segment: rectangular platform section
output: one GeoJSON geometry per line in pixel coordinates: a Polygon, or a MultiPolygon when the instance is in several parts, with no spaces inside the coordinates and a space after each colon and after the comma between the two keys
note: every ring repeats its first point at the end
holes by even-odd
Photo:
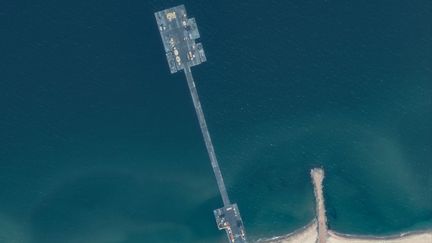
{"type": "Polygon", "coordinates": [[[220,230],[224,229],[226,232],[230,243],[247,243],[246,239],[244,226],[236,203],[229,205],[219,209],[214,210],[214,214],[215,216],[217,225],[220,230]]]}
{"type": "Polygon", "coordinates": [[[171,74],[184,69],[186,65],[190,67],[194,66],[206,61],[206,57],[201,43],[195,43],[195,40],[200,37],[196,23],[195,18],[187,18],[187,14],[184,5],[180,5],[175,7],[163,10],[155,13],[155,16],[164,47],[171,74]]]}

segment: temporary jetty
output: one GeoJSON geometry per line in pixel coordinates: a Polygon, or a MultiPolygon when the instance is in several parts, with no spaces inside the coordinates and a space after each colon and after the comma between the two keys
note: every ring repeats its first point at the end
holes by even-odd
{"type": "Polygon", "coordinates": [[[217,183],[224,207],[214,210],[217,225],[219,229],[224,229],[230,242],[233,243],[246,243],[246,237],[243,222],[237,204],[230,202],[216,155],[199,98],[195,83],[192,74],[191,67],[206,61],[206,57],[201,44],[194,41],[200,37],[196,23],[194,18],[188,18],[184,5],[180,5],[175,7],[163,10],[155,13],[155,17],[162,40],[171,74],[183,70],[185,74],[190,93],[192,98],[199,124],[217,183]]]}
{"type": "MultiPolygon", "coordinates": [[[[175,7],[156,12],[155,16],[163,44],[170,71],[173,73],[183,70],[186,76],[187,82],[206,147],[224,206],[224,207],[214,210],[217,225],[219,229],[225,229],[230,243],[246,243],[246,238],[243,223],[237,204],[230,202],[216,155],[208,129],[196,87],[192,74],[191,67],[206,61],[206,57],[201,43],[197,43],[194,41],[200,37],[196,23],[195,18],[188,18],[183,4],[175,7]]],[[[324,173],[323,169],[311,169],[311,174],[316,202],[316,210],[317,218],[307,226],[300,230],[282,237],[275,237],[269,240],[263,240],[263,242],[275,242],[330,243],[367,243],[371,242],[418,243],[432,243],[432,233],[428,232],[405,234],[400,236],[383,238],[369,237],[361,237],[339,234],[328,230],[326,217],[322,183],[324,178],[324,173]]]]}

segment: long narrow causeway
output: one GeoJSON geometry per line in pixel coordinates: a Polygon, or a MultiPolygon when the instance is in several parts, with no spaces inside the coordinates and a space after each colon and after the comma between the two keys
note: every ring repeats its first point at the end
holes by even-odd
{"type": "Polygon", "coordinates": [[[316,210],[318,225],[318,242],[316,243],[323,243],[327,242],[328,234],[327,223],[327,219],[325,213],[325,208],[323,192],[323,188],[322,184],[324,179],[324,170],[319,168],[316,168],[311,170],[311,174],[312,180],[314,187],[314,191],[316,202],[316,210]]]}
{"type": "Polygon", "coordinates": [[[175,7],[163,10],[155,13],[157,23],[164,47],[166,56],[171,73],[175,73],[181,70],[184,71],[199,123],[206,147],[224,206],[214,211],[217,227],[225,230],[230,243],[243,243],[247,242],[243,223],[237,204],[231,204],[229,198],[219,166],[205,118],[192,74],[191,67],[206,61],[206,57],[201,43],[197,43],[194,41],[200,37],[195,20],[194,18],[187,18],[186,10],[183,4],[175,7]]]}
{"type": "Polygon", "coordinates": [[[184,70],[192,99],[199,122],[202,134],[204,139],[208,154],[210,159],[214,174],[216,178],[218,187],[223,201],[224,206],[230,206],[230,201],[226,189],[224,182],[219,166],[214,149],[208,129],[202,108],[193,78],[190,67],[187,66],[184,70]]]}

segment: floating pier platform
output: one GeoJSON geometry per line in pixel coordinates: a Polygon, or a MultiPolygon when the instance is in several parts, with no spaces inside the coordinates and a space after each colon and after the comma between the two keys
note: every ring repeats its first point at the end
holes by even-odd
{"type": "Polygon", "coordinates": [[[201,43],[196,43],[196,39],[200,37],[196,23],[195,18],[188,18],[184,5],[180,5],[175,7],[163,10],[155,13],[155,17],[162,40],[171,74],[182,70],[184,71],[199,123],[206,147],[224,206],[224,207],[214,210],[217,225],[220,230],[225,229],[230,243],[247,243],[243,222],[238,209],[237,204],[230,202],[211,139],[194,80],[192,74],[191,67],[206,61],[206,57],[201,43]]]}
{"type": "Polygon", "coordinates": [[[197,43],[194,41],[200,37],[196,23],[195,18],[188,18],[184,5],[180,5],[175,7],[163,10],[155,13],[157,24],[160,32],[168,63],[171,73],[174,73],[178,71],[183,70],[187,67],[191,67],[206,61],[206,57],[201,43],[197,43]]]}
{"type": "Polygon", "coordinates": [[[214,214],[217,222],[218,229],[222,230],[222,229],[226,230],[227,235],[231,243],[232,242],[246,242],[244,228],[240,213],[236,204],[235,203],[228,206],[218,209],[214,210],[214,214]]]}

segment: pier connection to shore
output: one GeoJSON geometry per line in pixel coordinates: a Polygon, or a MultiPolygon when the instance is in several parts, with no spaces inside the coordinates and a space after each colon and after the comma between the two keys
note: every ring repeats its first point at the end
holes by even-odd
{"type": "MultiPolygon", "coordinates": [[[[155,13],[156,19],[164,47],[169,67],[171,73],[175,73],[181,70],[184,71],[199,123],[206,147],[224,206],[224,207],[214,210],[216,221],[218,228],[225,230],[230,243],[247,243],[243,223],[236,203],[230,203],[230,202],[208,129],[191,70],[191,67],[206,61],[206,57],[201,43],[194,43],[200,37],[195,20],[194,18],[187,18],[186,10],[183,4],[175,7],[163,10],[155,13]]],[[[336,233],[328,230],[325,208],[322,183],[324,178],[324,170],[317,168],[311,170],[311,175],[313,184],[316,203],[316,210],[317,218],[309,225],[296,233],[285,236],[263,241],[264,242],[292,243],[303,242],[319,243],[332,242],[390,242],[383,238],[377,237],[370,239],[364,237],[356,238],[336,233]]],[[[411,241],[410,235],[406,236],[406,241],[402,239],[405,235],[390,238],[401,238],[400,242],[431,242],[432,238],[432,233],[428,232],[419,236],[417,241],[411,241]]],[[[417,236],[413,234],[413,238],[417,236]]]]}
{"type": "Polygon", "coordinates": [[[206,57],[201,44],[194,41],[200,37],[196,23],[194,18],[187,18],[186,10],[183,4],[175,7],[163,10],[155,13],[157,23],[164,47],[166,56],[171,73],[175,73],[181,70],[184,71],[189,89],[197,116],[206,147],[224,206],[221,208],[214,210],[214,214],[218,228],[225,230],[230,243],[247,243],[243,222],[237,204],[231,204],[217,159],[200,101],[194,80],[192,74],[191,67],[206,61],[206,57]]]}

